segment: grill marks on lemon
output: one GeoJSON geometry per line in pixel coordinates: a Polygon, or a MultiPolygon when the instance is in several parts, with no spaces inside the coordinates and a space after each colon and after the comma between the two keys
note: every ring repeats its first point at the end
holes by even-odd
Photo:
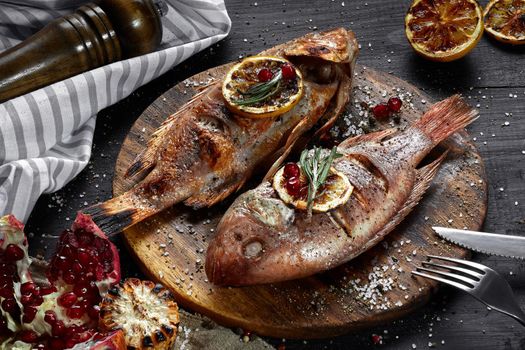
{"type": "Polygon", "coordinates": [[[281,58],[265,56],[254,56],[246,59],[232,67],[224,79],[222,91],[227,107],[235,114],[250,118],[269,118],[278,116],[289,111],[300,101],[304,90],[301,72],[288,60],[281,58]]]}
{"type": "Polygon", "coordinates": [[[414,0],[405,18],[405,32],[408,40],[416,52],[426,58],[436,61],[446,62],[461,58],[473,49],[482,36],[483,31],[482,10],[475,0],[414,0]]]}
{"type": "Polygon", "coordinates": [[[484,11],[485,21],[485,30],[493,37],[497,40],[505,43],[509,43],[515,45],[520,45],[525,44],[525,0],[492,0],[487,6],[484,11]]]}

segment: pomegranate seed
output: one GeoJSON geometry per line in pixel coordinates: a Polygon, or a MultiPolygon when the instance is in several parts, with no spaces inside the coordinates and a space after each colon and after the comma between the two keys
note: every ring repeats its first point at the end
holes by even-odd
{"type": "Polygon", "coordinates": [[[298,178],[299,178],[300,174],[300,170],[299,166],[295,163],[287,163],[284,168],[284,177],[288,179],[293,177],[298,178]]]}
{"type": "Polygon", "coordinates": [[[58,320],[52,326],[52,335],[55,336],[60,336],[65,334],[66,332],[66,328],[63,322],[64,321],[58,320]]]}
{"type": "Polygon", "coordinates": [[[389,109],[393,112],[399,112],[402,106],[402,102],[399,98],[395,97],[388,99],[388,105],[389,109]]]}
{"type": "Polygon", "coordinates": [[[49,340],[49,345],[51,349],[52,350],[61,350],[65,349],[65,346],[64,341],[59,338],[53,338],[49,340]]]}
{"type": "Polygon", "coordinates": [[[88,287],[87,285],[83,284],[77,284],[79,285],[75,285],[74,288],[73,292],[79,297],[84,297],[89,292],[88,287]]]}
{"type": "Polygon", "coordinates": [[[390,110],[387,104],[383,103],[380,104],[375,106],[372,110],[374,115],[377,119],[382,120],[388,118],[390,114],[390,110]]]}
{"type": "Polygon", "coordinates": [[[24,294],[38,294],[38,288],[35,283],[31,282],[27,282],[21,285],[21,293],[24,294]]]}
{"type": "Polygon", "coordinates": [[[54,264],[57,269],[60,270],[64,271],[68,269],[69,267],[70,262],[69,262],[67,257],[63,255],[60,255],[55,258],[54,264]]]}
{"type": "Polygon", "coordinates": [[[77,343],[77,342],[71,339],[67,339],[69,340],[66,340],[65,344],[65,348],[68,349],[74,347],[77,343]]]}
{"type": "Polygon", "coordinates": [[[58,304],[63,307],[68,308],[72,307],[75,303],[77,301],[77,297],[74,292],[69,292],[62,294],[58,299],[58,304]]]}
{"type": "Polygon", "coordinates": [[[8,298],[13,296],[13,292],[12,288],[7,287],[9,286],[5,286],[0,289],[0,297],[4,298],[8,298]]]}
{"type": "Polygon", "coordinates": [[[273,74],[269,69],[265,68],[262,68],[258,73],[258,75],[257,75],[260,82],[266,82],[272,79],[273,78],[273,74]]]}
{"type": "Polygon", "coordinates": [[[77,257],[78,261],[84,266],[85,266],[89,265],[91,261],[91,257],[88,252],[86,252],[84,248],[80,248],[77,257]]]}
{"type": "Polygon", "coordinates": [[[37,312],[37,308],[29,306],[24,308],[24,315],[22,321],[25,323],[29,323],[33,321],[35,317],[37,312]]]}
{"type": "Polygon", "coordinates": [[[75,305],[70,308],[66,311],[67,316],[73,319],[78,319],[82,318],[83,314],[85,313],[85,309],[84,309],[78,305],[75,305]]]}
{"type": "Polygon", "coordinates": [[[72,271],[77,274],[80,274],[83,270],[84,269],[82,265],[78,262],[74,262],[76,263],[73,263],[72,267],[72,271]]]}
{"type": "Polygon", "coordinates": [[[57,289],[53,286],[42,286],[44,287],[40,287],[40,295],[43,296],[48,295],[57,291],[57,289]]]}
{"type": "Polygon", "coordinates": [[[69,271],[65,274],[64,274],[62,278],[63,278],[64,282],[66,282],[68,284],[74,284],[76,280],[76,275],[71,271],[69,271]]]}
{"type": "Polygon", "coordinates": [[[6,247],[5,252],[5,259],[8,261],[16,261],[21,260],[24,256],[25,254],[23,250],[18,246],[14,244],[10,244],[6,247]]]}
{"type": "Polygon", "coordinates": [[[31,295],[22,295],[20,299],[20,301],[24,306],[27,305],[31,304],[32,300],[33,300],[33,296],[31,295]]]}
{"type": "Polygon", "coordinates": [[[38,336],[34,331],[28,330],[24,330],[20,332],[19,331],[18,336],[20,340],[26,343],[34,343],[38,340],[38,336]]]}
{"type": "Polygon", "coordinates": [[[287,63],[288,64],[284,64],[281,68],[282,75],[284,79],[289,80],[291,80],[295,78],[296,77],[296,73],[294,68],[289,64],[287,63]]]}
{"type": "Polygon", "coordinates": [[[2,301],[1,306],[4,311],[9,313],[12,314],[17,312],[18,310],[18,305],[12,295],[10,299],[6,299],[2,301]]]}
{"type": "Polygon", "coordinates": [[[93,236],[83,230],[76,232],[76,234],[77,240],[80,246],[84,247],[88,247],[92,245],[93,240],[93,236]]]}
{"type": "Polygon", "coordinates": [[[100,306],[98,305],[93,305],[92,307],[88,309],[88,314],[90,318],[94,320],[98,320],[100,313],[100,306]]]}
{"type": "Polygon", "coordinates": [[[288,179],[285,186],[287,191],[291,196],[296,197],[298,196],[301,188],[301,184],[299,179],[295,177],[293,177],[288,179]]]}
{"type": "Polygon", "coordinates": [[[46,322],[52,326],[56,323],[57,319],[56,317],[56,313],[55,312],[51,310],[47,310],[45,313],[44,319],[45,321],[46,322]]]}

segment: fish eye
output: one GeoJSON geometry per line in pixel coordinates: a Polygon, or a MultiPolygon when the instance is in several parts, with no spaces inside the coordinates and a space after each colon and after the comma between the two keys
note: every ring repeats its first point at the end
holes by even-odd
{"type": "Polygon", "coordinates": [[[244,247],[244,254],[246,258],[251,258],[251,259],[259,257],[263,251],[263,246],[261,242],[257,240],[255,240],[248,242],[244,247]]]}

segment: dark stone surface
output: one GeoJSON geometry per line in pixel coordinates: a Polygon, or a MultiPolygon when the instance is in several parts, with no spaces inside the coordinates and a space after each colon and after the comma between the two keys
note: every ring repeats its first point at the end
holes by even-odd
{"type": "MultiPolygon", "coordinates": [[[[70,225],[77,211],[85,206],[110,197],[114,164],[121,144],[133,122],[154,99],[178,82],[198,72],[258,51],[309,32],[344,25],[355,31],[362,46],[359,63],[391,73],[423,89],[434,98],[441,98],[456,92],[462,93],[473,105],[480,104],[481,117],[469,129],[485,161],[489,183],[489,207],[484,229],[488,231],[511,234],[522,234],[525,222],[525,133],[525,48],[503,46],[485,36],[474,50],[465,58],[449,64],[431,63],[416,56],[405,39],[403,20],[410,1],[359,0],[355,1],[327,0],[305,1],[258,0],[255,7],[255,1],[227,0],[226,4],[233,22],[231,34],[227,39],[195,56],[160,78],[141,88],[124,101],[101,112],[98,117],[92,158],[89,165],[77,178],[56,194],[43,195],[28,222],[27,231],[32,233],[31,248],[33,252],[51,254],[48,248],[54,246],[54,237],[70,225]],[[506,120],[510,126],[503,126],[506,120]]],[[[388,325],[341,337],[319,341],[286,341],[286,349],[366,349],[371,348],[398,349],[427,349],[432,342],[439,349],[525,349],[525,333],[520,325],[511,319],[487,308],[469,296],[448,288],[443,288],[427,306],[410,316],[388,325]],[[383,335],[383,345],[372,345],[372,334],[383,335]]],[[[521,303],[525,304],[525,265],[520,261],[477,254],[472,258],[497,270],[509,281],[521,303]]],[[[139,273],[123,248],[122,263],[125,275],[134,275],[139,273]]],[[[275,345],[281,344],[281,340],[269,340],[275,345]]]]}

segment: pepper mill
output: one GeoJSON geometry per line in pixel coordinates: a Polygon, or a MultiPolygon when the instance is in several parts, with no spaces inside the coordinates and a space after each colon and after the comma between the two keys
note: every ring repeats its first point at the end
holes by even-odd
{"type": "Polygon", "coordinates": [[[167,4],[162,0],[100,0],[80,7],[73,13],[54,20],[38,32],[24,41],[0,54],[0,102],[16,97],[50,84],[98,67],[126,58],[142,55],[154,51],[159,45],[162,38],[161,17],[167,13],[167,4]]]}

